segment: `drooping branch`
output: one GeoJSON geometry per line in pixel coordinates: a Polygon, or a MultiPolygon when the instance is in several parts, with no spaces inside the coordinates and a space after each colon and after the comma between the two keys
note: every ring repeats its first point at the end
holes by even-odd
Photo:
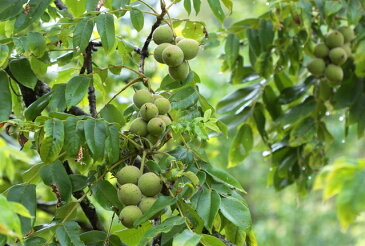
{"type": "Polygon", "coordinates": [[[59,10],[67,10],[67,8],[63,2],[61,1],[63,0],[55,0],[54,3],[59,10]]]}

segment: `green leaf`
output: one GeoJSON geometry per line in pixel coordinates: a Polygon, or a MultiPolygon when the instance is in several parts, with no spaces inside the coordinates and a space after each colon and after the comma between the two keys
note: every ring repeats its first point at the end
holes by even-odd
{"type": "Polygon", "coordinates": [[[52,92],[50,92],[44,95],[39,98],[34,102],[24,111],[24,115],[25,117],[28,121],[32,121],[36,119],[36,117],[38,117],[47,106],[50,100],[51,100],[52,92]]]}
{"type": "Polygon", "coordinates": [[[106,127],[105,122],[98,120],[93,119],[89,119],[84,122],[84,126],[85,138],[88,146],[93,156],[94,160],[99,160],[103,158],[105,145],[105,141],[107,136],[106,133],[106,127]]]}
{"type": "Polygon", "coordinates": [[[111,125],[107,127],[106,132],[107,134],[105,150],[106,150],[106,155],[109,163],[113,163],[117,162],[120,158],[120,140],[119,135],[120,131],[120,127],[115,125],[111,125]]]}
{"type": "Polygon", "coordinates": [[[0,68],[7,63],[9,56],[9,51],[10,51],[8,46],[4,44],[0,44],[0,68]]]}
{"type": "Polygon", "coordinates": [[[150,210],[149,210],[141,217],[134,222],[134,225],[137,226],[143,223],[154,216],[162,210],[176,203],[177,199],[169,196],[160,196],[153,205],[150,210]]]}
{"type": "Polygon", "coordinates": [[[24,246],[38,246],[46,244],[46,239],[39,237],[32,237],[28,239],[24,242],[24,246]]]}
{"type": "Polygon", "coordinates": [[[65,150],[68,156],[75,158],[76,158],[79,152],[81,146],[82,140],[80,137],[78,133],[77,126],[78,119],[75,117],[68,117],[64,123],[65,130],[64,147],[65,150]]]}
{"type": "Polygon", "coordinates": [[[269,85],[265,87],[263,95],[263,100],[267,110],[269,113],[272,119],[275,120],[282,114],[282,110],[280,105],[279,105],[277,96],[276,96],[274,91],[271,86],[269,86],[269,85]]]}
{"type": "Polygon", "coordinates": [[[10,62],[9,67],[11,72],[17,81],[21,84],[31,89],[34,89],[36,85],[38,80],[31,68],[29,61],[25,58],[21,58],[21,59],[14,60],[10,62]]]}
{"type": "Polygon", "coordinates": [[[5,71],[0,70],[0,97],[2,101],[0,105],[0,122],[3,121],[8,120],[10,115],[12,111],[12,103],[11,94],[9,86],[9,80],[7,75],[5,71]]]}
{"type": "Polygon", "coordinates": [[[264,107],[261,103],[258,103],[255,105],[255,109],[253,113],[254,119],[256,126],[256,127],[260,134],[263,140],[266,141],[268,137],[267,138],[267,134],[265,130],[265,126],[266,120],[264,112],[264,107]]]}
{"type": "Polygon", "coordinates": [[[56,230],[56,235],[61,246],[82,246],[86,245],[80,240],[80,227],[76,222],[72,221],[68,221],[63,224],[60,225],[56,230]]]}
{"type": "Polygon", "coordinates": [[[198,94],[194,88],[190,86],[189,87],[183,88],[174,93],[169,99],[171,103],[173,109],[185,109],[190,107],[194,105],[198,100],[198,94]]]}
{"type": "Polygon", "coordinates": [[[175,226],[183,224],[185,222],[185,218],[177,216],[175,216],[167,219],[160,224],[152,227],[146,231],[146,232],[142,237],[139,242],[138,246],[143,246],[147,243],[151,241],[154,237],[161,233],[166,233],[168,232],[175,226]]]}
{"type": "Polygon", "coordinates": [[[278,118],[276,122],[284,126],[284,125],[291,124],[304,118],[308,116],[313,110],[316,104],[313,98],[307,98],[304,102],[300,104],[293,107],[283,115],[279,118],[278,118]]]}
{"type": "Polygon", "coordinates": [[[199,11],[200,13],[201,4],[201,0],[193,0],[193,4],[196,15],[198,15],[199,11]]]}
{"type": "Polygon", "coordinates": [[[205,188],[201,190],[194,196],[193,200],[196,207],[197,208],[195,208],[200,217],[204,220],[204,224],[207,229],[211,232],[215,216],[217,215],[221,201],[219,194],[215,191],[210,190],[210,189],[205,188]]]}
{"type": "Polygon", "coordinates": [[[213,13],[220,22],[222,23],[224,22],[225,14],[222,8],[219,0],[208,0],[208,3],[213,13]]]}
{"type": "Polygon", "coordinates": [[[33,56],[31,57],[30,58],[30,65],[32,70],[35,74],[36,76],[40,76],[40,77],[44,76],[47,72],[48,67],[49,63],[46,63],[49,61],[42,60],[43,56],[42,58],[38,58],[34,56],[33,56]]]}
{"type": "Polygon", "coordinates": [[[188,14],[189,16],[191,13],[191,0],[184,0],[184,7],[188,14]]]}
{"type": "Polygon", "coordinates": [[[122,126],[125,124],[125,120],[122,113],[116,106],[112,104],[107,104],[100,112],[100,114],[103,119],[111,123],[116,123],[122,126]]]}
{"type": "Polygon", "coordinates": [[[93,196],[96,200],[104,209],[108,210],[113,211],[113,207],[117,208],[121,208],[122,206],[118,199],[117,192],[117,191],[113,185],[109,182],[105,180],[101,180],[93,186],[91,187],[93,196]]]}
{"type": "Polygon", "coordinates": [[[131,12],[130,10],[131,21],[133,26],[138,32],[142,30],[144,25],[144,17],[143,12],[136,8],[132,8],[131,12]]]}
{"type": "Polygon", "coordinates": [[[178,201],[179,206],[184,215],[188,221],[189,224],[194,228],[194,232],[199,233],[200,233],[203,231],[204,227],[204,221],[198,214],[195,208],[193,208],[192,203],[187,204],[187,203],[180,201],[178,201]]]}
{"type": "Polygon", "coordinates": [[[87,12],[92,12],[96,10],[97,5],[99,1],[100,0],[87,0],[86,4],[86,8],[87,12]]]}
{"type": "Polygon", "coordinates": [[[183,37],[188,38],[190,38],[196,40],[201,40],[205,35],[204,30],[204,26],[203,24],[199,22],[195,22],[187,21],[185,24],[184,28],[182,31],[183,37]]]}
{"type": "Polygon", "coordinates": [[[100,14],[96,19],[96,24],[98,32],[101,38],[102,45],[104,49],[107,53],[113,48],[115,40],[115,31],[113,15],[111,14],[100,14]]]}
{"type": "Polygon", "coordinates": [[[73,174],[69,175],[69,176],[72,186],[72,192],[80,191],[81,190],[85,188],[88,184],[88,177],[84,176],[80,174],[73,174]]]}
{"type": "Polygon", "coordinates": [[[48,163],[54,162],[58,157],[62,149],[64,142],[64,126],[62,121],[58,119],[50,119],[45,122],[44,127],[44,137],[41,142],[40,145],[40,156],[43,162],[48,163]]]}
{"type": "Polygon", "coordinates": [[[14,26],[16,32],[18,32],[24,29],[36,21],[41,17],[48,6],[50,4],[51,0],[30,0],[28,3],[29,12],[27,12],[23,11],[16,19],[14,26]]]}
{"type": "Polygon", "coordinates": [[[0,21],[4,21],[12,18],[20,14],[24,9],[23,10],[23,5],[28,1],[26,0],[20,0],[16,1],[10,0],[4,0],[0,1],[1,8],[0,13],[0,21]]]}
{"type": "Polygon", "coordinates": [[[173,242],[172,246],[194,246],[198,244],[201,238],[201,235],[199,235],[187,229],[186,228],[183,232],[175,236],[173,242]]]}
{"type": "Polygon", "coordinates": [[[221,199],[220,209],[221,213],[230,221],[235,225],[239,227],[245,231],[246,232],[248,232],[251,227],[251,217],[250,212],[248,208],[244,203],[237,199],[232,197],[225,197],[221,199]]]}
{"type": "Polygon", "coordinates": [[[11,206],[7,200],[4,196],[0,194],[0,205],[1,215],[0,226],[2,234],[8,235],[13,237],[14,236],[21,238],[22,231],[21,230],[21,223],[19,218],[16,213],[12,210],[11,206]]]}
{"type": "Polygon", "coordinates": [[[230,12],[231,15],[233,8],[233,0],[221,0],[225,6],[230,12]]]}
{"type": "Polygon", "coordinates": [[[343,5],[341,2],[333,1],[326,0],[328,1],[324,1],[324,8],[325,16],[328,17],[332,15],[337,13],[338,12],[342,9],[343,5]]]}
{"type": "Polygon", "coordinates": [[[228,167],[232,167],[236,166],[248,156],[253,147],[253,143],[254,139],[253,136],[253,132],[249,124],[245,124],[241,126],[233,140],[231,146],[229,153],[229,160],[228,167]]]}
{"type": "Polygon", "coordinates": [[[210,165],[206,164],[207,165],[203,165],[205,169],[205,170],[212,178],[218,182],[235,187],[242,192],[245,192],[241,185],[232,175],[225,171],[220,169],[215,168],[210,165]]]}
{"type": "Polygon", "coordinates": [[[94,231],[89,231],[85,232],[80,235],[80,239],[87,245],[96,245],[94,246],[101,245],[99,246],[104,245],[105,240],[107,239],[107,235],[105,232],[93,230],[94,231]]]}
{"type": "Polygon", "coordinates": [[[49,103],[49,107],[50,107],[52,111],[58,111],[62,112],[65,111],[66,107],[66,101],[65,96],[66,84],[62,83],[63,84],[55,84],[52,89],[52,96],[49,103]]]}
{"type": "Polygon", "coordinates": [[[50,186],[51,185],[56,185],[56,186],[60,193],[62,201],[68,201],[71,195],[72,189],[72,184],[68,175],[64,167],[61,162],[62,161],[57,160],[57,161],[42,167],[40,171],[40,176],[44,183],[45,184],[50,186]]]}
{"type": "Polygon", "coordinates": [[[235,244],[236,245],[245,245],[246,235],[245,231],[238,227],[232,223],[228,221],[225,224],[224,228],[226,239],[235,244]]]}
{"type": "Polygon", "coordinates": [[[166,75],[161,82],[159,90],[170,90],[179,88],[191,83],[194,81],[194,77],[195,77],[193,72],[191,72],[187,75],[189,76],[183,81],[177,81],[170,77],[170,75],[166,75]]]}
{"type": "Polygon", "coordinates": [[[255,64],[253,64],[256,72],[261,76],[267,79],[273,74],[274,69],[273,64],[273,60],[271,52],[262,52],[257,59],[255,64]]]}
{"type": "Polygon", "coordinates": [[[85,12],[86,8],[86,1],[88,0],[77,0],[79,1],[71,0],[64,0],[65,3],[73,16],[78,17],[82,15],[85,12]]]}
{"type": "Polygon", "coordinates": [[[83,98],[86,94],[87,93],[90,82],[91,79],[86,76],[81,75],[74,77],[70,80],[68,82],[66,86],[65,94],[66,104],[68,108],[69,108],[78,104],[83,98]]]}
{"type": "Polygon", "coordinates": [[[235,64],[239,54],[240,43],[236,36],[233,34],[229,34],[226,39],[225,46],[225,59],[227,62],[231,70],[233,68],[234,64],[235,64]]]}
{"type": "MultiPolygon", "coordinates": [[[[36,213],[37,204],[36,191],[36,186],[31,184],[18,184],[16,185],[11,187],[8,192],[7,197],[8,201],[19,203],[24,206],[26,211],[28,215],[35,217],[36,213]]],[[[27,234],[32,228],[34,221],[28,217],[20,216],[21,227],[22,229],[23,234],[27,234]]],[[[15,205],[11,203],[8,205],[12,205],[12,208],[15,212],[21,215],[26,215],[20,213],[20,210],[15,211],[16,206],[15,208],[13,205],[15,205]]]]}
{"type": "Polygon", "coordinates": [[[88,45],[89,42],[91,37],[94,25],[94,21],[93,20],[83,19],[77,23],[74,30],[73,35],[73,47],[75,48],[79,47],[80,49],[80,51],[84,51],[88,45]]]}
{"type": "Polygon", "coordinates": [[[44,54],[47,48],[46,41],[42,34],[38,32],[29,32],[27,36],[27,46],[29,51],[31,51],[34,56],[38,57],[42,57],[44,54]]]}
{"type": "Polygon", "coordinates": [[[225,246],[225,244],[219,239],[213,236],[205,234],[203,234],[200,242],[205,246],[225,246]]]}
{"type": "Polygon", "coordinates": [[[264,19],[260,19],[259,24],[259,38],[262,50],[269,51],[271,50],[272,42],[273,44],[275,34],[273,28],[272,22],[268,21],[264,19]]]}
{"type": "Polygon", "coordinates": [[[299,146],[303,144],[305,144],[311,141],[317,133],[316,128],[316,124],[313,118],[309,117],[300,122],[299,124],[294,127],[290,133],[290,138],[289,140],[290,146],[299,146]]]}

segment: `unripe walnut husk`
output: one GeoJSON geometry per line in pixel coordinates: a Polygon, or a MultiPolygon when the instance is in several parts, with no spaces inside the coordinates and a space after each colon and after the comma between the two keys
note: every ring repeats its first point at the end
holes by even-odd
{"type": "Polygon", "coordinates": [[[330,59],[332,63],[337,65],[341,65],[345,63],[347,59],[347,55],[345,50],[341,47],[337,47],[337,48],[332,49],[329,54],[330,59]]]}
{"type": "Polygon", "coordinates": [[[344,37],[344,42],[347,43],[351,42],[354,38],[355,40],[355,34],[353,29],[349,27],[343,26],[338,29],[339,31],[340,32],[341,32],[344,37]]]}
{"type": "Polygon", "coordinates": [[[145,90],[139,90],[137,91],[136,91],[133,97],[133,101],[135,105],[139,108],[144,104],[147,103],[152,103],[154,100],[152,95],[149,91],[145,90]]]}
{"type": "Polygon", "coordinates": [[[138,182],[138,186],[139,188],[145,196],[152,197],[157,195],[161,192],[162,188],[162,183],[160,178],[155,174],[151,172],[149,172],[144,174],[139,178],[138,182]]]}
{"type": "Polygon", "coordinates": [[[142,194],[141,191],[137,185],[130,183],[128,183],[121,186],[118,191],[118,198],[121,203],[125,205],[138,205],[142,198],[142,194]]]}
{"type": "Polygon", "coordinates": [[[323,75],[324,71],[325,71],[326,65],[323,59],[318,58],[314,58],[308,65],[307,68],[309,72],[316,76],[320,76],[323,75]]]}
{"type": "Polygon", "coordinates": [[[143,137],[147,135],[147,123],[140,117],[132,121],[131,125],[129,130],[133,133],[135,134],[143,137]]]}
{"type": "Polygon", "coordinates": [[[181,66],[175,67],[169,67],[169,75],[174,79],[178,81],[182,81],[186,79],[188,77],[189,73],[189,66],[187,62],[185,62],[180,65],[181,66]]]}
{"type": "Polygon", "coordinates": [[[321,44],[317,44],[314,49],[314,55],[318,58],[324,58],[329,55],[329,50],[327,46],[323,43],[319,43],[321,44]]]}
{"type": "Polygon", "coordinates": [[[337,31],[333,31],[326,36],[325,41],[326,45],[330,48],[332,48],[341,47],[344,43],[344,37],[341,32],[337,31]]]}
{"type": "Polygon", "coordinates": [[[141,173],[139,169],[137,167],[133,166],[126,166],[124,167],[118,171],[116,175],[117,181],[120,185],[126,184],[127,183],[138,184],[138,180],[141,175],[141,173]]]}
{"type": "Polygon", "coordinates": [[[148,122],[147,127],[148,133],[154,136],[161,136],[165,130],[166,129],[166,125],[163,119],[159,118],[160,117],[155,117],[148,122]]]}
{"type": "Polygon", "coordinates": [[[159,45],[155,48],[154,53],[154,57],[157,62],[162,63],[164,64],[165,62],[163,61],[162,54],[165,48],[166,48],[172,44],[169,43],[163,43],[159,45]]]}
{"type": "Polygon", "coordinates": [[[165,115],[159,115],[158,118],[162,119],[165,123],[166,126],[170,125],[172,122],[169,116],[165,115]]]}
{"type": "Polygon", "coordinates": [[[163,25],[156,28],[156,29],[153,34],[153,41],[157,44],[167,43],[171,43],[173,40],[173,32],[171,28],[167,25],[163,25]]]}
{"type": "Polygon", "coordinates": [[[177,43],[178,48],[179,47],[180,47],[184,54],[184,58],[185,60],[189,60],[195,58],[197,55],[199,51],[199,44],[196,40],[190,39],[184,39],[177,43]]]}
{"type": "Polygon", "coordinates": [[[170,67],[176,67],[182,64],[184,60],[184,54],[182,50],[178,46],[174,45],[170,45],[163,50],[162,55],[162,56],[164,63],[170,67]]]}
{"type": "Polygon", "coordinates": [[[343,71],[341,67],[333,64],[329,64],[331,65],[328,65],[325,71],[325,75],[328,80],[335,83],[341,82],[343,79],[343,71]]]}
{"type": "Polygon", "coordinates": [[[164,98],[159,98],[155,100],[154,103],[158,109],[159,113],[159,114],[164,115],[162,114],[167,114],[171,109],[171,105],[168,99],[164,98]]]}
{"type": "MultiPolygon", "coordinates": [[[[157,116],[159,113],[158,109],[155,104],[151,103],[146,103],[141,107],[140,112],[141,117],[146,121],[148,121],[153,118],[157,116]]],[[[148,130],[148,125],[147,128],[148,130]]]]}
{"type": "Polygon", "coordinates": [[[127,206],[122,209],[120,213],[119,218],[121,222],[125,227],[129,228],[133,228],[134,226],[133,227],[134,222],[138,219],[143,215],[142,212],[139,207],[131,205],[132,206],[127,206]]]}

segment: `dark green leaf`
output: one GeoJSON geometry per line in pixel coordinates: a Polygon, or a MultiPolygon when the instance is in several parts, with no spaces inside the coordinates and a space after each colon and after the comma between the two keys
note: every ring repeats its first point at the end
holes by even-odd
{"type": "Polygon", "coordinates": [[[92,12],[96,10],[99,0],[87,0],[86,4],[86,8],[87,12],[92,12]]]}
{"type": "Polygon", "coordinates": [[[70,80],[68,82],[66,86],[65,94],[66,104],[68,108],[69,108],[78,104],[83,98],[86,94],[87,93],[90,82],[91,79],[86,76],[81,75],[74,77],[70,80]]]}
{"type": "Polygon", "coordinates": [[[291,124],[304,118],[308,116],[313,110],[316,104],[313,98],[307,98],[304,102],[291,108],[290,110],[279,118],[277,119],[277,123],[281,124],[282,125],[291,124]]]}
{"type": "Polygon", "coordinates": [[[189,86],[190,87],[183,88],[174,93],[169,99],[171,103],[173,109],[185,109],[190,107],[196,103],[198,99],[198,94],[194,88],[189,86]]]}
{"type": "Polygon", "coordinates": [[[16,32],[18,32],[24,29],[40,18],[49,4],[50,4],[51,0],[30,0],[28,3],[29,12],[23,11],[16,19],[14,26],[16,32]]]}
{"type": "Polygon", "coordinates": [[[33,237],[28,239],[24,242],[24,246],[40,246],[46,244],[46,239],[39,237],[33,237]]]}
{"type": "Polygon", "coordinates": [[[40,175],[44,183],[45,184],[50,186],[51,185],[56,185],[56,186],[59,191],[60,192],[62,201],[68,201],[71,195],[72,189],[72,184],[68,175],[64,167],[61,162],[57,160],[57,161],[54,162],[48,165],[42,167],[40,171],[40,175]]]}
{"type": "Polygon", "coordinates": [[[210,235],[204,234],[203,234],[200,242],[205,246],[225,246],[225,245],[221,240],[216,237],[210,235]]]}
{"type": "Polygon", "coordinates": [[[271,22],[264,19],[260,19],[259,24],[259,38],[261,46],[262,49],[267,51],[271,49],[271,46],[273,42],[275,33],[271,22]]]}
{"type": "Polygon", "coordinates": [[[102,159],[104,155],[105,141],[107,136],[106,133],[106,127],[105,122],[98,120],[93,119],[89,119],[84,122],[84,126],[85,138],[88,146],[93,156],[94,160],[98,160],[102,159]]]}
{"type": "Polygon", "coordinates": [[[201,238],[201,235],[199,235],[187,229],[186,228],[183,232],[175,236],[173,242],[172,246],[194,246],[198,244],[201,238]]]}
{"type": "Polygon", "coordinates": [[[12,111],[12,102],[10,89],[9,84],[9,80],[7,74],[3,71],[0,70],[0,97],[2,101],[0,105],[0,122],[3,121],[8,120],[10,115],[12,111]]]}
{"type": "Polygon", "coordinates": [[[28,1],[26,0],[20,0],[16,1],[10,0],[4,0],[0,1],[1,8],[0,13],[0,21],[4,21],[8,19],[10,19],[20,14],[23,10],[23,5],[28,1]]]}
{"type": "Polygon", "coordinates": [[[246,158],[252,149],[253,147],[253,141],[254,141],[252,129],[251,129],[250,125],[246,124],[245,124],[241,126],[233,140],[232,143],[229,154],[229,162],[228,167],[233,167],[237,165],[246,158]]]}
{"type": "Polygon", "coordinates": [[[105,180],[101,180],[93,186],[92,187],[92,192],[93,196],[96,200],[104,209],[112,211],[113,207],[120,208],[122,207],[121,203],[119,202],[117,194],[117,190],[115,188],[112,184],[105,180]]]}
{"type": "Polygon", "coordinates": [[[80,227],[76,222],[72,221],[68,221],[56,228],[56,235],[61,246],[82,246],[86,245],[80,240],[80,227]]]}
{"type": "Polygon", "coordinates": [[[79,191],[85,188],[87,185],[88,184],[87,181],[88,178],[87,177],[80,174],[73,174],[69,175],[69,176],[72,186],[72,192],[79,191]]]}
{"type": "Polygon", "coordinates": [[[201,0],[193,0],[193,4],[195,11],[195,12],[197,16],[200,11],[201,5],[201,0]]]}
{"type": "Polygon", "coordinates": [[[273,66],[273,61],[272,54],[269,52],[264,52],[260,54],[260,55],[257,59],[255,64],[253,64],[256,72],[263,77],[267,79],[273,74],[274,67],[273,66]]]}
{"type": "Polygon", "coordinates": [[[64,123],[65,133],[64,144],[64,148],[68,156],[75,158],[76,158],[80,149],[82,141],[78,133],[77,126],[78,119],[75,117],[68,117],[64,123]]]}
{"type": "Polygon", "coordinates": [[[84,51],[88,45],[89,42],[91,37],[94,25],[94,21],[92,20],[83,19],[76,24],[73,35],[73,47],[75,48],[79,47],[80,49],[80,51],[84,51]]]}
{"type": "Polygon", "coordinates": [[[189,16],[191,13],[191,0],[184,0],[184,7],[188,14],[189,16]]]}
{"type": "Polygon", "coordinates": [[[120,127],[115,125],[111,125],[107,127],[107,131],[106,132],[107,134],[105,150],[106,150],[106,154],[109,163],[114,163],[118,161],[120,157],[120,140],[119,135],[120,131],[120,127]]]}
{"type": "Polygon", "coordinates": [[[133,26],[138,32],[142,30],[144,25],[144,16],[142,12],[138,9],[136,8],[132,8],[131,12],[130,10],[131,21],[133,26]]]}
{"type": "Polygon", "coordinates": [[[237,199],[230,197],[225,197],[221,199],[220,210],[225,217],[234,224],[242,229],[246,232],[248,232],[251,227],[251,216],[248,207],[242,202],[237,199]]]}
{"type": "Polygon", "coordinates": [[[38,116],[42,113],[42,112],[47,106],[51,99],[52,93],[53,92],[50,92],[44,95],[39,98],[34,102],[24,111],[24,115],[27,120],[29,121],[33,121],[38,116]]]}
{"type": "Polygon", "coordinates": [[[234,65],[235,64],[239,54],[240,43],[236,36],[233,34],[229,34],[226,39],[225,46],[225,59],[227,62],[230,68],[232,69],[234,65]]]}
{"type": "Polygon", "coordinates": [[[29,61],[25,58],[21,58],[21,59],[14,60],[10,62],[9,67],[11,72],[17,81],[26,87],[31,88],[29,89],[34,89],[36,84],[38,80],[31,68],[29,61]]]}
{"type": "Polygon", "coordinates": [[[267,139],[267,134],[265,128],[266,119],[265,116],[264,111],[264,107],[261,103],[257,103],[255,106],[255,109],[253,113],[254,119],[256,126],[256,127],[260,134],[263,140],[266,141],[267,139]]]}
{"type": "Polygon", "coordinates": [[[64,126],[62,121],[58,119],[50,119],[45,122],[44,127],[44,137],[41,142],[40,145],[40,156],[42,160],[46,163],[50,163],[55,161],[58,157],[62,149],[64,142],[64,126]]]}
{"type": "Polygon", "coordinates": [[[100,14],[96,19],[96,24],[98,32],[100,35],[102,44],[105,51],[108,52],[113,48],[115,40],[115,36],[114,19],[112,14],[100,14]]]}
{"type": "Polygon", "coordinates": [[[266,86],[264,90],[263,96],[263,100],[267,110],[270,114],[272,119],[275,120],[282,114],[282,111],[280,106],[278,102],[278,97],[276,96],[274,91],[271,86],[266,86]]]}
{"type": "Polygon", "coordinates": [[[29,32],[27,36],[27,44],[28,50],[32,52],[34,56],[38,57],[42,57],[44,54],[47,48],[46,43],[46,41],[42,34],[38,32],[29,32]]]}
{"type": "Polygon", "coordinates": [[[225,14],[222,8],[219,0],[208,0],[208,3],[212,11],[218,20],[222,23],[223,23],[225,16],[225,14]]]}
{"type": "Polygon", "coordinates": [[[57,84],[53,86],[52,90],[53,92],[50,101],[48,105],[51,109],[53,111],[59,111],[61,112],[65,110],[66,108],[65,92],[66,88],[66,84],[57,84]]]}
{"type": "Polygon", "coordinates": [[[80,235],[80,239],[87,245],[92,246],[90,245],[95,246],[104,245],[104,243],[107,237],[107,235],[105,232],[93,230],[94,231],[89,231],[85,232],[80,235]]]}
{"type": "Polygon", "coordinates": [[[100,114],[102,118],[111,123],[116,123],[122,126],[125,124],[125,121],[122,113],[117,107],[112,104],[107,104],[100,112],[100,114]]]}
{"type": "Polygon", "coordinates": [[[10,51],[8,46],[4,44],[0,44],[0,68],[7,63],[9,56],[9,51],[10,51]]]}

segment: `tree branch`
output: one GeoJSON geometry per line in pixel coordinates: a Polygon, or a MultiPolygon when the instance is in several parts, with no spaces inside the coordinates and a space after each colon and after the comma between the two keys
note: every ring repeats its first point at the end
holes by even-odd
{"type": "Polygon", "coordinates": [[[67,8],[62,1],[63,0],[55,0],[54,3],[59,10],[67,10],[67,8]]]}
{"type": "Polygon", "coordinates": [[[54,209],[51,208],[54,207],[57,205],[57,201],[50,202],[46,202],[38,201],[37,204],[37,209],[41,210],[49,214],[54,215],[55,213],[54,209]]]}

